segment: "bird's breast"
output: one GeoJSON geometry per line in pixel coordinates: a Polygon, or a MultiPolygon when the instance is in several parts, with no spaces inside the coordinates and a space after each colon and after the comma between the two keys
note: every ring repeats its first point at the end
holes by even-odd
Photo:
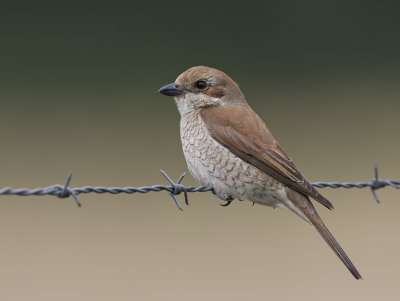
{"type": "Polygon", "coordinates": [[[214,154],[216,150],[213,139],[208,132],[204,124],[198,111],[194,111],[182,116],[180,126],[181,139],[183,151],[187,162],[188,167],[193,177],[202,185],[211,186],[213,181],[212,176],[214,172],[216,162],[214,154]]]}
{"type": "Polygon", "coordinates": [[[181,118],[180,129],[183,152],[185,156],[189,170],[192,175],[201,185],[214,187],[219,197],[224,199],[227,195],[244,200],[260,201],[269,203],[269,197],[273,203],[275,198],[270,194],[281,184],[274,179],[250,164],[237,157],[226,148],[213,139],[204,123],[198,110],[186,114],[181,118]]]}

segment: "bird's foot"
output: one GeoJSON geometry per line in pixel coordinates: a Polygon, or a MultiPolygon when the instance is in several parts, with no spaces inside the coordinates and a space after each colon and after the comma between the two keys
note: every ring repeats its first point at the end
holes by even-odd
{"type": "Polygon", "coordinates": [[[220,204],[220,206],[225,207],[229,206],[232,202],[234,199],[234,198],[230,196],[231,197],[228,197],[225,199],[226,203],[224,204],[220,204]]]}

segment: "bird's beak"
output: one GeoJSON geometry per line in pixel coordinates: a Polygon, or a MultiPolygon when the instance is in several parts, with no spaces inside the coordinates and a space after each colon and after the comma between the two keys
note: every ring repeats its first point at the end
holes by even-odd
{"type": "Polygon", "coordinates": [[[182,88],[180,88],[177,84],[173,83],[161,87],[157,92],[168,96],[178,96],[183,94],[186,93],[186,90],[182,88]]]}

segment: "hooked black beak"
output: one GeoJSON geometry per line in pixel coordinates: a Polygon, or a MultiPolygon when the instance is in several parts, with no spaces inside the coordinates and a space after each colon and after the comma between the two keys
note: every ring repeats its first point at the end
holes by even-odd
{"type": "Polygon", "coordinates": [[[159,93],[169,96],[176,96],[184,94],[186,91],[178,86],[177,84],[173,83],[166,85],[159,89],[158,92],[159,93]]]}

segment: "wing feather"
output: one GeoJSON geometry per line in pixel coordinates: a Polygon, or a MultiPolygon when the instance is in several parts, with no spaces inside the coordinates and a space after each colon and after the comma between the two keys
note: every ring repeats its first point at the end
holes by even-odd
{"type": "Polygon", "coordinates": [[[201,116],[212,137],[219,143],[231,151],[235,155],[284,183],[291,188],[314,199],[330,209],[334,206],[314,188],[304,177],[296,167],[292,160],[278,144],[264,123],[256,113],[247,105],[236,105],[234,106],[214,106],[205,108],[201,110],[201,116]]]}

